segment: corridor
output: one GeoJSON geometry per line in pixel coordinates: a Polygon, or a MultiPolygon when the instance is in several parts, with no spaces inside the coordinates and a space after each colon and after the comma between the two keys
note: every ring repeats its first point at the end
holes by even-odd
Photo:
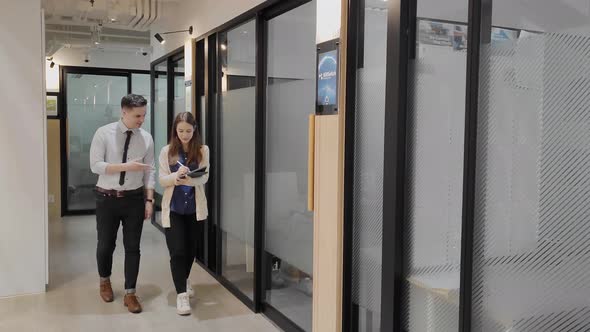
{"type": "Polygon", "coordinates": [[[47,293],[0,299],[0,331],[41,331],[45,332],[70,331],[136,331],[203,331],[280,331],[265,317],[252,312],[197,264],[192,265],[191,282],[197,297],[191,300],[192,316],[182,317],[176,314],[176,297],[169,268],[169,258],[163,234],[147,221],[144,226],[142,241],[142,254],[137,293],[145,311],[137,315],[130,314],[123,305],[123,265],[124,253],[120,228],[113,260],[113,273],[112,278],[115,302],[106,304],[99,298],[95,255],[96,239],[95,216],[77,216],[50,221],[49,247],[50,283],[47,293]]]}

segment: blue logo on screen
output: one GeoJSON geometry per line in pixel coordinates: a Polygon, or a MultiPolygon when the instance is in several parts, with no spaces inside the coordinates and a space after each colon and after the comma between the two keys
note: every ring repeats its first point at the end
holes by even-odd
{"type": "Polygon", "coordinates": [[[318,84],[317,105],[337,105],[337,51],[333,49],[333,51],[322,53],[319,58],[318,69],[318,84]]]}

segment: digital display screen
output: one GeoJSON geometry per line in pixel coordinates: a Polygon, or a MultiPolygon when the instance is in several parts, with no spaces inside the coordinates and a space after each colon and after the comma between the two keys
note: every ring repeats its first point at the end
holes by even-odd
{"type": "Polygon", "coordinates": [[[337,105],[337,100],[338,96],[337,92],[338,82],[338,57],[337,50],[332,50],[324,53],[320,53],[318,59],[317,102],[317,106],[324,105],[337,105]]]}

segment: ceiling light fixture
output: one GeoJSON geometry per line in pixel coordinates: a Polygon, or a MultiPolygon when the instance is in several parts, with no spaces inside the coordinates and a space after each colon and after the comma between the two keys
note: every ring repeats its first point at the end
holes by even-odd
{"type": "Polygon", "coordinates": [[[161,44],[165,44],[165,40],[162,36],[162,35],[167,34],[177,33],[184,32],[188,32],[190,36],[191,34],[192,36],[193,28],[192,26],[188,26],[190,27],[186,30],[172,31],[168,32],[156,33],[154,36],[157,41],[161,44]]]}
{"type": "Polygon", "coordinates": [[[54,68],[55,64],[53,60],[53,57],[49,57],[45,59],[49,62],[50,62],[50,68],[54,68]]]}

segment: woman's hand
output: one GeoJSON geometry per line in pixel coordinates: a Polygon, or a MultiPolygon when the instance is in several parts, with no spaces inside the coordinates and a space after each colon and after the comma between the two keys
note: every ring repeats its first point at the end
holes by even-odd
{"type": "Polygon", "coordinates": [[[190,178],[188,177],[184,177],[186,178],[176,178],[175,181],[175,186],[183,185],[187,186],[190,186],[191,184],[190,178]]]}
{"type": "MultiPolygon", "coordinates": [[[[190,179],[191,181],[190,177],[186,176],[186,171],[184,169],[182,173],[180,168],[179,170],[176,174],[175,182],[175,186],[184,185],[185,185],[189,186],[191,182],[190,179]],[[184,174],[184,178],[183,176],[184,174]]],[[[184,168],[188,170],[188,168],[184,167],[184,168]]]]}
{"type": "Polygon", "coordinates": [[[189,168],[185,166],[181,166],[176,173],[177,174],[177,178],[181,178],[185,176],[190,170],[189,168]]]}

